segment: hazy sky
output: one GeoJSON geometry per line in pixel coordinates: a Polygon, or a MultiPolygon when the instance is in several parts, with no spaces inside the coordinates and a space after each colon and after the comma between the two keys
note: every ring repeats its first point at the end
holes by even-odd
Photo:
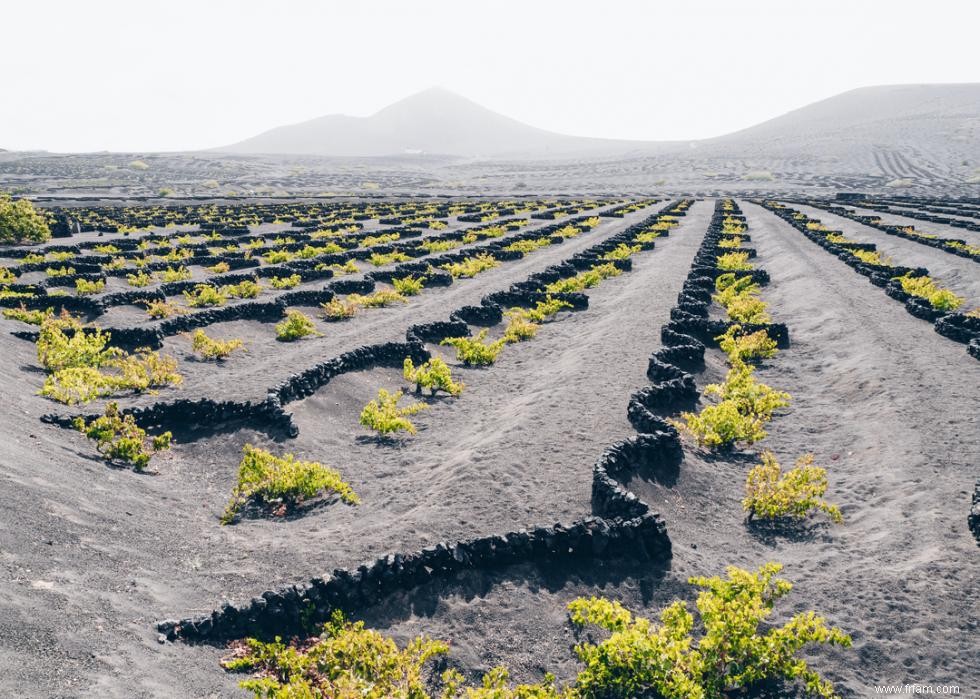
{"type": "Polygon", "coordinates": [[[976,34],[980,21],[980,3],[969,0],[725,1],[542,1],[410,0],[343,2],[287,0],[264,1],[21,0],[4,3],[0,58],[4,99],[0,103],[0,148],[63,151],[117,150],[136,151],[196,149],[229,144],[273,127],[332,113],[367,115],[415,91],[438,85],[532,125],[573,135],[660,140],[711,137],[742,128],[808,103],[859,86],[892,83],[980,81],[976,34]]]}

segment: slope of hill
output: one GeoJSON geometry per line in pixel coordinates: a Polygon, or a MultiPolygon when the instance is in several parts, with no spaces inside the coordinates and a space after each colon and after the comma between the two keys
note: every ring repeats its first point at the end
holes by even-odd
{"type": "Polygon", "coordinates": [[[627,153],[644,143],[565,136],[530,126],[487,109],[465,98],[440,88],[432,88],[401,100],[368,117],[329,115],[300,123],[276,128],[246,140],[217,150],[234,153],[298,154],[343,157],[384,156],[415,152],[468,157],[536,157],[559,153],[566,154],[627,153]]]}

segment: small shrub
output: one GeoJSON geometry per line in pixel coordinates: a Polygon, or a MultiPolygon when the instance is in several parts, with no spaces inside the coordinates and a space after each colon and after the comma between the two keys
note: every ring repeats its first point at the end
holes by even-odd
{"type": "Polygon", "coordinates": [[[762,463],[749,470],[746,483],[746,495],[742,504],[750,519],[754,516],[766,519],[784,517],[805,518],[814,509],[826,512],[834,523],[841,523],[843,519],[839,508],[821,499],[828,487],[826,470],[813,465],[814,455],[806,454],[798,458],[794,468],[783,473],[780,465],[772,452],[767,450],[761,454],[762,463]]]}
{"type": "Polygon", "coordinates": [[[328,320],[340,320],[353,317],[360,306],[354,301],[343,299],[339,297],[335,297],[328,302],[321,305],[325,316],[328,320]]]}
{"type": "Polygon", "coordinates": [[[418,245],[428,253],[444,252],[458,247],[462,244],[457,241],[447,240],[427,240],[418,245]]]}
{"type": "Polygon", "coordinates": [[[349,484],[343,480],[340,473],[317,462],[298,461],[292,453],[279,457],[265,450],[246,444],[243,450],[243,458],[239,466],[238,479],[230,501],[221,517],[222,525],[233,521],[244,505],[251,500],[256,500],[267,506],[278,503],[290,507],[325,493],[336,493],[345,504],[358,505],[360,500],[349,484]]]}
{"type": "Polygon", "coordinates": [[[521,240],[507,245],[504,249],[508,251],[516,251],[528,254],[538,249],[551,245],[551,240],[547,237],[541,237],[543,238],[521,240]]]}
{"type": "Polygon", "coordinates": [[[871,265],[889,267],[893,266],[891,259],[881,255],[880,252],[854,249],[850,251],[852,255],[867,264],[871,265]]]}
{"type": "Polygon", "coordinates": [[[177,268],[169,267],[160,273],[163,282],[174,282],[188,280],[191,278],[192,274],[186,267],[181,266],[177,268]]]}
{"type": "Polygon", "coordinates": [[[606,253],[602,257],[602,259],[609,260],[626,259],[630,257],[634,254],[642,250],[642,247],[638,245],[632,246],[627,246],[626,244],[620,243],[615,249],[606,253]]]}
{"type": "Polygon", "coordinates": [[[132,415],[120,413],[118,403],[110,402],[106,407],[105,414],[87,423],[80,417],[75,419],[73,426],[89,438],[96,441],[98,450],[109,462],[128,464],[138,471],[145,469],[154,454],[170,448],[172,436],[169,431],[149,440],[145,431],[137,426],[132,415]]]}
{"type": "Polygon", "coordinates": [[[276,276],[270,277],[270,285],[275,289],[291,289],[298,285],[301,281],[301,277],[298,273],[293,275],[282,277],[276,276]]]}
{"type": "Polygon", "coordinates": [[[29,242],[33,243],[44,242],[50,239],[51,235],[46,217],[34,208],[33,203],[26,199],[13,200],[11,196],[4,192],[0,192],[0,244],[23,243],[29,242]]]}
{"type": "Polygon", "coordinates": [[[581,234],[582,231],[574,225],[568,224],[550,234],[552,237],[559,238],[574,238],[581,234]]]}
{"type": "Polygon", "coordinates": [[[6,267],[0,267],[0,284],[7,284],[16,282],[18,276],[10,268],[6,267]]]}
{"type": "Polygon", "coordinates": [[[41,325],[45,320],[54,317],[53,308],[49,308],[43,311],[37,310],[29,310],[22,304],[19,308],[3,310],[3,316],[9,319],[16,320],[33,325],[41,325]]]}
{"type": "Polygon", "coordinates": [[[51,316],[42,321],[36,347],[39,361],[43,367],[49,371],[78,367],[100,367],[121,356],[120,349],[108,347],[111,335],[96,328],[93,332],[85,332],[80,321],[63,312],[60,316],[51,316]]]}
{"type": "Polygon", "coordinates": [[[256,298],[261,291],[262,287],[256,281],[246,279],[234,285],[225,285],[222,289],[223,293],[236,298],[256,298]]]}
{"type": "Polygon", "coordinates": [[[412,259],[405,253],[398,251],[387,254],[373,253],[368,259],[369,263],[374,266],[381,266],[397,262],[406,262],[412,259]]]}
{"type": "Polygon", "coordinates": [[[483,366],[493,364],[506,343],[503,338],[487,344],[485,340],[488,334],[488,330],[484,329],[475,337],[464,337],[445,338],[440,344],[456,347],[457,360],[461,361],[467,366],[483,366]]]}
{"type": "Polygon", "coordinates": [[[400,234],[396,233],[388,233],[371,236],[367,236],[361,241],[361,245],[366,248],[391,243],[400,239],[400,234]]]}
{"type": "Polygon", "coordinates": [[[906,275],[898,278],[905,293],[927,300],[935,309],[946,312],[951,312],[962,306],[965,300],[949,290],[938,287],[933,280],[928,276],[915,277],[910,275],[906,275]]]}
{"type": "Polygon", "coordinates": [[[385,307],[397,303],[407,303],[407,299],[398,292],[391,290],[380,290],[368,295],[350,294],[347,299],[358,306],[371,308],[378,307],[385,307]]]}
{"type": "Polygon", "coordinates": [[[362,697],[366,699],[396,698],[427,699],[428,678],[424,669],[435,657],[448,654],[448,644],[421,636],[413,640],[403,650],[392,640],[373,630],[365,629],[363,622],[352,623],[345,620],[342,612],[337,610],[319,638],[306,648],[287,646],[278,638],[271,644],[251,638],[235,647],[234,655],[221,661],[224,668],[231,671],[249,671],[259,673],[258,677],[242,681],[239,686],[253,693],[256,699],[274,699],[328,697],[362,697]]]}
{"type": "Polygon", "coordinates": [[[384,389],[379,389],[378,397],[367,404],[360,414],[360,424],[377,432],[382,436],[399,431],[405,431],[412,435],[416,433],[415,425],[407,418],[429,407],[423,403],[417,403],[401,408],[397,404],[404,394],[401,390],[392,394],[384,389]]]}
{"type": "Polygon", "coordinates": [[[192,349],[205,359],[225,360],[233,351],[244,347],[244,342],[240,339],[234,339],[223,341],[209,337],[203,330],[198,329],[191,335],[192,343],[192,349]]]}
{"type": "Polygon", "coordinates": [[[727,354],[732,364],[736,364],[753,360],[770,358],[777,353],[777,342],[771,339],[765,330],[761,330],[747,334],[741,334],[741,326],[733,325],[722,335],[715,338],[720,344],[721,350],[727,354]]]}
{"type": "Polygon", "coordinates": [[[420,294],[424,287],[425,278],[415,278],[413,275],[401,278],[393,278],[392,283],[396,291],[400,294],[406,296],[414,296],[420,294]]]}
{"type": "Polygon", "coordinates": [[[462,382],[457,383],[453,381],[450,368],[441,358],[434,357],[416,368],[413,363],[411,358],[406,357],[403,364],[403,375],[406,381],[414,383],[416,393],[420,393],[423,388],[428,388],[431,395],[435,395],[437,391],[442,390],[454,397],[460,395],[465,386],[462,382]]]}
{"type": "Polygon", "coordinates": [[[460,262],[443,264],[441,268],[447,271],[454,278],[471,278],[484,271],[500,266],[501,263],[488,253],[483,253],[467,258],[460,262]]]}
{"type": "Polygon", "coordinates": [[[263,258],[267,264],[279,264],[291,261],[297,256],[295,254],[285,250],[271,250],[264,254],[263,258]]]}
{"type": "Polygon", "coordinates": [[[522,314],[518,314],[509,316],[509,320],[504,332],[503,339],[507,344],[511,344],[526,341],[534,338],[540,326],[528,320],[526,316],[522,314]]]}
{"type": "Polygon", "coordinates": [[[184,379],[177,371],[177,359],[144,349],[114,361],[111,366],[121,372],[120,388],[133,390],[139,392],[170,385],[179,385],[184,379]]]}
{"type": "Polygon", "coordinates": [[[127,280],[129,285],[135,287],[145,287],[151,284],[153,280],[152,276],[144,272],[140,272],[136,274],[127,274],[127,280]]]}
{"type": "Polygon", "coordinates": [[[301,312],[297,310],[289,310],[285,320],[276,325],[276,333],[278,341],[291,342],[309,336],[319,336],[323,334],[317,331],[312,319],[301,312]]]}
{"type": "Polygon", "coordinates": [[[211,272],[217,274],[221,274],[226,273],[230,271],[230,264],[224,260],[206,268],[211,272]]]}
{"type": "Polygon", "coordinates": [[[228,297],[223,290],[207,284],[197,284],[192,292],[186,290],[182,292],[189,306],[194,307],[211,307],[224,305],[227,301],[228,297]]]}
{"type": "Polygon", "coordinates": [[[752,266],[748,261],[749,252],[731,252],[717,256],[717,268],[728,271],[738,271],[751,270],[752,266]]]}
{"type": "Polygon", "coordinates": [[[45,272],[48,277],[56,278],[66,276],[72,276],[76,274],[76,269],[72,267],[63,266],[58,268],[49,267],[45,269],[45,272]]]}
{"type": "Polygon", "coordinates": [[[584,642],[575,646],[575,654],[584,665],[574,684],[582,697],[627,698],[656,695],[669,699],[719,699],[744,693],[745,688],[767,681],[778,680],[803,683],[804,694],[829,699],[836,697],[832,686],[795,654],[808,643],[851,646],[851,638],[838,628],[828,628],[824,619],[811,611],[795,614],[784,626],[760,628],[772,614],[775,601],[793,589],[789,582],[775,577],[783,566],[769,562],[754,573],[732,566],[727,569],[727,580],[719,577],[691,577],[689,583],[702,588],[695,603],[701,618],[700,637],[694,637],[694,618],[683,601],[674,602],[661,612],[659,625],[647,619],[635,617],[619,603],[600,598],[578,598],[569,604],[570,619],[575,626],[595,625],[610,632],[610,637],[598,644],[584,642]]]}
{"type": "Polygon", "coordinates": [[[147,309],[147,313],[149,317],[154,319],[167,318],[178,315],[184,314],[188,311],[172,302],[160,301],[147,301],[145,304],[147,309]]]}
{"type": "Polygon", "coordinates": [[[721,399],[718,404],[706,406],[699,414],[685,412],[681,414],[682,421],[672,421],[676,426],[694,436],[700,445],[712,448],[727,448],[738,442],[752,444],[767,436],[763,425],[770,420],[775,410],[788,405],[790,400],[789,393],[777,391],[755,380],[750,366],[738,362],[728,373],[724,384],[710,384],[704,390],[705,395],[717,395],[721,399]]]}

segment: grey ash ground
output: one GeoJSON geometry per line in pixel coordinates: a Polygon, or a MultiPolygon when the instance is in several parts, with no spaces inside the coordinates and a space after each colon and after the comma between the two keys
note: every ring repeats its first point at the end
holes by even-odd
{"type": "MultiPolygon", "coordinates": [[[[365,441],[356,414],[377,388],[403,385],[398,370],[376,369],[344,375],[290,408],[301,433],[293,440],[234,425],[181,440],[144,475],[107,466],[81,435],[39,421],[58,407],[35,394],[43,381],[32,344],[10,334],[24,326],[0,319],[0,378],[5,406],[0,424],[0,686],[9,697],[236,697],[238,677],[220,671],[221,647],[159,642],[153,624],[160,619],[209,613],[227,599],[235,602],[383,555],[443,541],[574,519],[589,514],[593,464],[605,445],[634,433],[625,415],[628,395],[649,383],[644,373],[713,212],[714,201],[700,199],[655,250],[634,255],[632,271],[589,291],[589,308],[546,323],[533,341],[510,347],[492,369],[460,369],[445,348],[429,347],[452,363],[468,387],[459,400],[439,400],[418,419],[420,434],[394,446],[365,441]],[[233,485],[242,446],[248,442],[322,461],[340,469],[364,500],[357,509],[331,504],[294,519],[251,519],[223,528],[217,521],[233,485]]],[[[538,679],[548,670],[567,680],[576,670],[563,605],[581,594],[604,594],[650,616],[676,597],[692,598],[687,576],[721,574],[728,564],[749,568],[779,560],[795,588],[781,614],[814,608],[855,637],[853,650],[816,651],[808,658],[848,697],[870,696],[872,684],[911,682],[958,684],[964,697],[980,691],[977,647],[980,559],[967,519],[980,456],[980,362],[763,208],[740,199],[760,265],[773,277],[762,293],[775,319],[789,326],[793,344],[759,369],[760,380],[792,394],[794,404],[775,419],[759,448],[773,449],[784,463],[807,451],[830,470],[830,498],[843,507],[844,526],[814,524],[800,537],[766,536],[744,526],[740,502],[748,458],[715,458],[687,444],[678,480],[670,485],[634,479],[630,486],[664,516],[675,554],[664,567],[625,561],[543,569],[529,565],[488,573],[470,573],[388,598],[357,615],[402,641],[422,632],[451,642],[451,661],[473,673],[503,662],[521,679],[538,679]]],[[[367,343],[403,339],[410,324],[447,319],[448,312],[554,264],[669,205],[663,201],[620,219],[606,219],[593,231],[483,274],[342,324],[318,323],[325,336],[283,347],[268,324],[242,320],[207,328],[216,335],[245,337],[250,350],[217,367],[190,362],[185,337],[167,338],[164,350],[179,357],[188,381],[181,389],[124,401],[129,406],[178,397],[253,398],[297,370],[367,343]]],[[[980,299],[980,278],[974,262],[900,240],[816,209],[811,214],[898,257],[926,266],[975,306],[980,299]]],[[[711,349],[699,388],[724,375],[720,352],[711,349]]],[[[113,309],[113,324],[136,322],[135,310],[113,309]]]]}

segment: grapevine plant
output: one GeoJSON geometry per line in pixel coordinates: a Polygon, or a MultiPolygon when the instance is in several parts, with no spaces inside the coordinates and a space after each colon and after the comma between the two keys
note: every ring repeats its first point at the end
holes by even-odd
{"type": "Polygon", "coordinates": [[[246,444],[243,450],[243,457],[239,466],[238,479],[230,501],[221,517],[222,524],[227,524],[235,520],[243,507],[251,500],[266,506],[280,505],[286,508],[294,507],[300,503],[326,493],[336,493],[342,502],[351,505],[358,505],[360,500],[349,484],[344,481],[339,472],[316,462],[300,461],[288,453],[279,458],[266,450],[246,444]]]}
{"type": "Polygon", "coordinates": [[[746,694],[766,682],[779,681],[795,688],[800,696],[836,699],[833,686],[796,654],[808,644],[851,646],[851,638],[839,628],[828,627],[824,618],[811,611],[796,614],[780,627],[769,623],[776,600],[790,593],[792,583],[776,577],[782,565],[768,562],[755,572],[729,566],[726,577],[691,577],[689,583],[702,589],[694,603],[701,620],[698,626],[686,602],[676,601],[662,610],[659,622],[635,615],[616,601],[595,597],[574,599],[567,607],[573,628],[597,627],[608,634],[604,641],[584,641],[574,646],[574,654],[582,666],[572,683],[561,687],[549,673],[541,683],[509,686],[509,672],[500,666],[489,670],[477,686],[468,685],[462,674],[450,668],[437,678],[431,661],[448,653],[449,644],[420,635],[403,648],[360,622],[351,623],[337,610],[318,638],[287,645],[278,638],[270,644],[253,639],[233,644],[231,656],[221,662],[227,670],[255,673],[240,684],[257,698],[290,699],[301,697],[362,697],[378,699],[627,699],[656,696],[665,699],[717,699],[746,694]]]}

